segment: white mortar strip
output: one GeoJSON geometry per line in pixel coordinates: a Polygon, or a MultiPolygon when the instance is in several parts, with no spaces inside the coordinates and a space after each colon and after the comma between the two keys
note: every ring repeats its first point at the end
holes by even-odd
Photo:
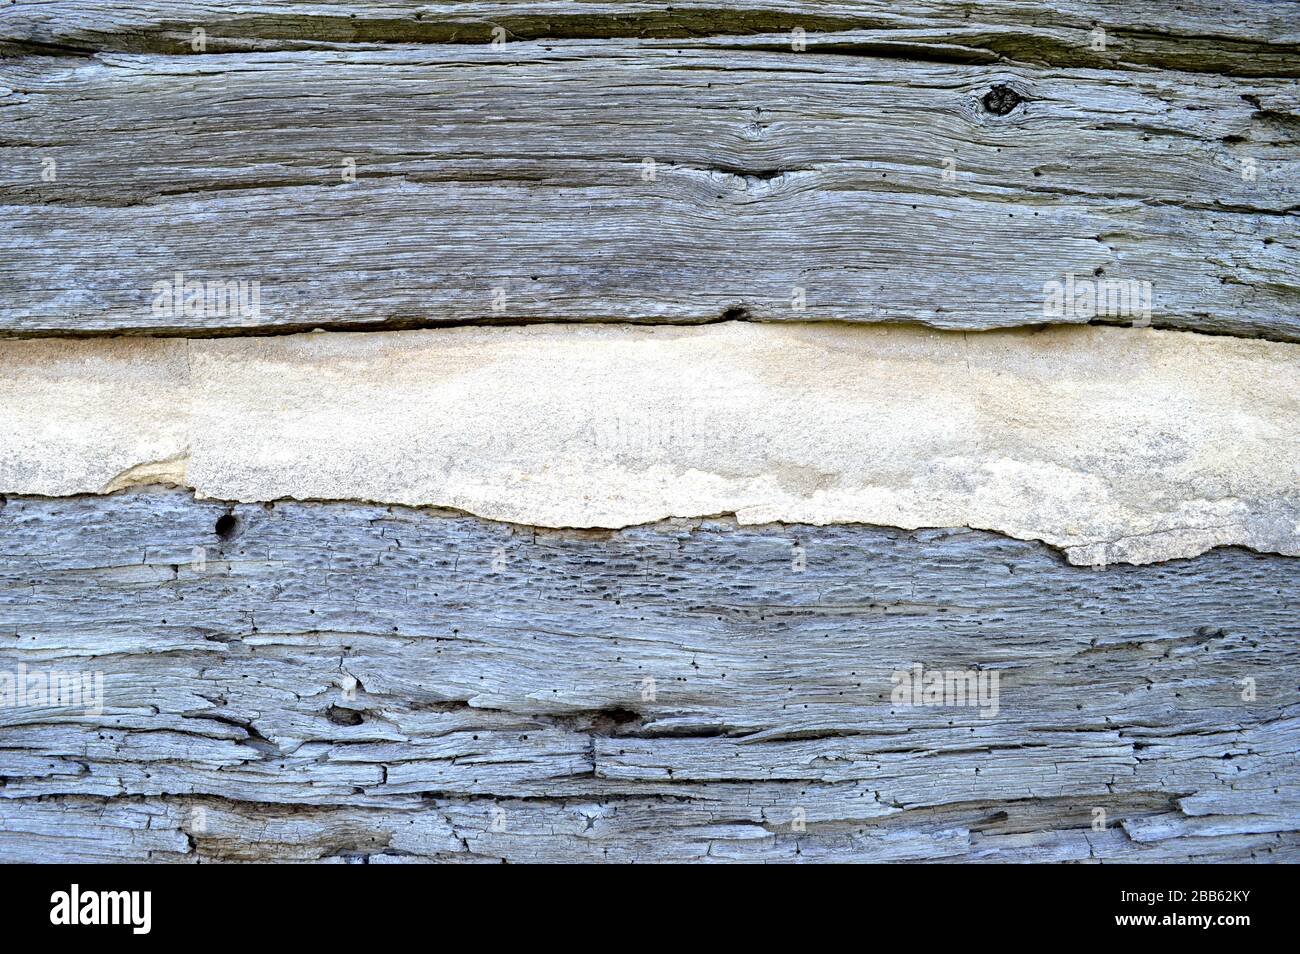
{"type": "Polygon", "coordinates": [[[970,526],[1054,544],[1075,563],[1146,562],[1192,555],[1225,543],[1300,556],[1300,346],[1175,332],[1089,327],[968,334],[905,327],[731,323],[694,328],[560,325],[192,340],[42,340],[0,342],[0,492],[57,495],[165,481],[188,484],[201,496],[233,500],[350,499],[457,508],[491,519],[545,526],[618,527],[666,518],[735,513],[740,522],[858,522],[905,527],[970,526]]]}

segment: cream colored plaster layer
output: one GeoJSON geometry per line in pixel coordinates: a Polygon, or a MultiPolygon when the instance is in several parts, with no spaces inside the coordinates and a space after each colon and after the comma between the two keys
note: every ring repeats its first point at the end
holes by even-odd
{"type": "Polygon", "coordinates": [[[0,492],[63,495],[111,491],[131,481],[126,477],[144,465],[161,481],[183,484],[189,431],[190,397],[186,341],[178,339],[0,340],[0,492]]]}
{"type": "Polygon", "coordinates": [[[243,500],[290,498],[358,499],[459,508],[489,518],[545,526],[616,527],[669,517],[735,513],[740,522],[861,522],[905,527],[972,526],[1054,544],[1075,563],[1146,562],[1190,555],[1227,543],[1300,556],[1300,346],[1175,332],[1088,327],[967,334],[901,327],[730,323],[695,328],[556,325],[198,340],[85,343],[77,363],[58,342],[0,343],[4,367],[19,367],[27,383],[4,382],[0,413],[24,415],[0,437],[1,491],[41,494],[101,489],[131,464],[151,464],[182,445],[188,418],[188,482],[201,496],[243,500]],[[189,348],[191,413],[175,377],[175,349],[189,348]]]}

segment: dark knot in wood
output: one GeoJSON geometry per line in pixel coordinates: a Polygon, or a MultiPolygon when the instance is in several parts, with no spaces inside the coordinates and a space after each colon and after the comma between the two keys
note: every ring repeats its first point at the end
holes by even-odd
{"type": "Polygon", "coordinates": [[[983,98],[982,102],[985,109],[992,114],[1001,116],[1010,113],[1023,99],[1017,92],[1008,86],[1001,84],[993,86],[983,98]]]}

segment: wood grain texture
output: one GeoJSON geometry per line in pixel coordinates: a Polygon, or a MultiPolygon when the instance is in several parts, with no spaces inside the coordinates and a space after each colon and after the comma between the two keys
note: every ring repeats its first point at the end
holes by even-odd
{"type": "MultiPolygon", "coordinates": [[[[0,861],[315,862],[685,861],[1300,862],[1300,581],[1293,558],[1216,545],[1236,543],[1295,552],[1294,345],[1300,338],[1300,3],[1111,0],[623,2],[0,1],[0,336],[60,336],[0,347],[0,485],[74,496],[0,496],[0,861]],[[1152,284],[1151,325],[1276,342],[1114,329],[992,330],[1056,321],[1128,324],[1133,314],[1044,311],[1047,283],[1069,277],[1152,284]],[[575,503],[555,523],[623,508],[619,524],[681,512],[715,514],[612,530],[554,530],[396,504],[208,501],[160,482],[257,500],[285,495],[431,501],[539,524],[538,501],[575,503]],[[1065,548],[977,531],[758,523],[850,519],[879,486],[909,489],[936,522],[994,527],[1065,548]],[[896,697],[894,676],[916,666],[999,682],[992,698],[916,706],[896,697]],[[159,309],[158,283],[257,282],[256,308],[159,309]],[[99,701],[55,705],[28,692],[52,671],[103,680],[99,701]],[[719,323],[716,328],[468,328],[400,334],[400,328],[535,322],[719,323]],[[79,335],[276,335],[319,328],[386,333],[222,340],[66,340],[79,335]],[[646,348],[698,336],[722,343],[693,360],[652,361],[646,348]],[[878,472],[827,510],[842,460],[878,472]],[[760,485],[714,499],[691,483],[699,474],[760,485]],[[917,322],[963,334],[827,323],[917,322]],[[941,450],[966,443],[990,456],[987,468],[941,450]],[[456,336],[457,350],[425,349],[426,335],[456,336]],[[789,336],[756,359],[746,340],[789,336]],[[937,507],[968,494],[988,513],[937,507]],[[816,455],[849,437],[834,468],[816,455]],[[572,332],[588,350],[545,345],[572,332]]],[[[874,519],[913,526],[931,521],[895,508],[874,519]]]]}
{"type": "Polygon", "coordinates": [[[976,5],[919,0],[760,0],[722,5],[712,2],[592,2],[581,0],[422,3],[369,0],[344,5],[314,0],[240,0],[218,3],[189,0],[145,0],[127,5],[111,0],[61,0],[55,4],[23,1],[6,8],[0,20],[0,41],[27,48],[80,51],[191,52],[192,28],[205,28],[209,52],[222,52],[409,43],[487,43],[498,26],[512,40],[649,37],[689,40],[712,36],[732,36],[752,46],[777,45],[796,27],[804,30],[814,51],[889,55],[943,61],[1121,68],[1151,67],[1255,76],[1295,76],[1300,70],[1300,33],[1294,0],[1148,0],[1140,5],[1109,0],[987,0],[976,5]],[[1106,31],[1106,43],[1099,46],[1092,37],[1098,26],[1106,31]]]}
{"type": "MultiPolygon", "coordinates": [[[[904,321],[964,329],[1043,323],[1045,283],[1073,276],[1151,283],[1153,325],[1289,340],[1300,338],[1297,231],[1300,98],[1294,78],[1247,78],[1165,71],[935,62],[747,46],[725,35],[682,41],[627,38],[456,44],[192,55],[103,53],[90,58],[26,56],[0,62],[0,335],[137,331],[196,334],[548,320],[708,322],[722,319],[904,321]],[[192,279],[258,281],[258,312],[188,316],[154,310],[154,286],[178,272],[192,279]],[[1021,99],[1005,115],[989,110],[985,98],[1004,86],[1021,99]]],[[[1093,310],[1050,320],[1127,322],[1134,317],[1093,310]]]]}
{"type": "Polygon", "coordinates": [[[226,505],[153,490],[98,498],[9,498],[0,515],[0,669],[100,670],[106,676],[103,713],[0,707],[0,859],[23,860],[563,860],[1294,861],[1300,858],[1297,581],[1293,562],[1230,548],[1155,568],[1074,569],[1041,546],[978,533],[679,522],[609,533],[540,531],[436,511],[348,504],[226,505]],[[893,704],[890,672],[919,662],[930,668],[981,668],[1001,675],[1000,711],[893,704]],[[1255,701],[1242,700],[1245,678],[1256,679],[1255,701]]]}

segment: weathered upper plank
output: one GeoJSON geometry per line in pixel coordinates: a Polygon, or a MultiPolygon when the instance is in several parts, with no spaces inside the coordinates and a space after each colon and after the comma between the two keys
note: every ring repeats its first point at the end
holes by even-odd
{"type": "Polygon", "coordinates": [[[1299,585],[1293,561],[1231,549],[1156,567],[1073,568],[1042,546],[980,533],[677,522],[610,533],[539,531],[439,512],[350,504],[226,505],[156,490],[85,499],[10,498],[0,510],[0,671],[92,670],[104,673],[104,712],[0,706],[0,860],[35,860],[841,860],[1300,860],[1299,585]],[[999,711],[894,704],[890,673],[914,665],[999,672],[999,711]]]}
{"type": "Polygon", "coordinates": [[[619,39],[196,56],[104,54],[92,58],[31,56],[0,62],[0,335],[138,331],[197,333],[523,320],[709,321],[718,319],[900,321],[970,329],[1044,322],[1044,284],[1067,277],[1152,283],[1152,324],[1291,340],[1300,337],[1297,232],[1300,94],[1293,79],[1232,79],[1183,73],[966,65],[737,48],[724,38],[683,43],[619,39]],[[257,314],[158,312],[154,288],[180,272],[190,279],[259,281],[262,296],[257,314]],[[986,101],[996,87],[1017,97],[986,101]]]}
{"type": "Polygon", "coordinates": [[[190,0],[148,0],[126,4],[111,0],[61,0],[55,3],[19,0],[0,10],[0,40],[20,48],[80,51],[191,52],[194,28],[205,30],[205,51],[222,52],[388,43],[486,43],[498,27],[507,40],[640,37],[685,39],[729,35],[771,46],[798,27],[815,51],[867,53],[959,62],[1019,62],[1038,65],[1132,68],[1148,67],[1257,76],[1300,74],[1300,20],[1294,0],[1147,0],[1140,4],[1111,0],[986,0],[977,4],[924,0],[756,0],[725,4],[696,0],[660,2],[587,2],[580,0],[427,3],[373,0],[344,4],[303,0],[239,0],[219,3],[190,0]],[[1104,30],[1104,42],[1097,42],[1096,29],[1104,30]]]}

